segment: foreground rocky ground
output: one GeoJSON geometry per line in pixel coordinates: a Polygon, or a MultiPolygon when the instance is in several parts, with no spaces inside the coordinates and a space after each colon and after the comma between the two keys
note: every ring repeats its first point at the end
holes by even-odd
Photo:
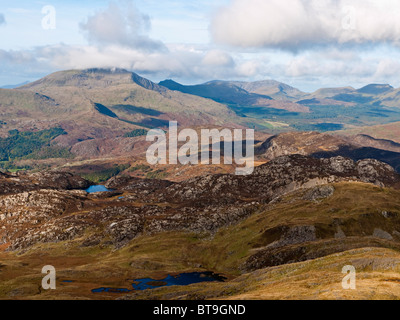
{"type": "MultiPolygon", "coordinates": [[[[108,181],[107,187],[115,191],[89,195],[83,190],[89,183],[81,178],[65,173],[52,172],[33,174],[2,175],[0,179],[0,279],[0,298],[90,298],[115,299],[121,295],[108,293],[94,295],[91,290],[102,286],[122,288],[129,286],[127,280],[143,277],[162,278],[169,274],[196,271],[212,271],[225,275],[231,282],[181,288],[163,288],[152,291],[136,292],[125,298],[225,298],[230,297],[253,298],[291,298],[284,290],[284,277],[275,279],[276,273],[294,276],[292,264],[301,263],[299,269],[314,276],[326,269],[328,281],[297,292],[298,297],[308,297],[335,298],[331,293],[325,295],[328,282],[341,276],[341,262],[345,257],[366,252],[363,273],[378,255],[391,256],[385,263],[379,262],[373,272],[396,271],[400,238],[400,176],[388,165],[375,160],[354,161],[343,157],[320,159],[297,155],[279,157],[257,168],[252,176],[214,175],[198,177],[181,182],[150,180],[119,176],[108,181]],[[49,293],[40,289],[41,267],[48,264],[56,266],[59,276],[59,290],[49,293]],[[267,288],[280,283],[283,291],[270,294],[267,288]],[[317,271],[315,261],[322,261],[324,268],[317,271]],[[338,273],[332,271],[335,265],[338,273]]],[[[296,280],[292,284],[292,298],[296,298],[296,280]]],[[[299,270],[302,281],[308,278],[299,270]]]]}

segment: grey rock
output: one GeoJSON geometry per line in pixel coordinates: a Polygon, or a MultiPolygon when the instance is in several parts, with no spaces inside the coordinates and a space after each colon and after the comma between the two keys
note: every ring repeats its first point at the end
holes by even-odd
{"type": "Polygon", "coordinates": [[[373,234],[373,238],[374,237],[386,240],[393,240],[393,239],[392,235],[387,232],[380,229],[375,229],[373,234]]]}
{"type": "Polygon", "coordinates": [[[328,186],[323,186],[317,187],[308,191],[303,197],[304,200],[313,201],[325,199],[330,197],[334,195],[335,189],[333,186],[327,185],[328,186]]]}

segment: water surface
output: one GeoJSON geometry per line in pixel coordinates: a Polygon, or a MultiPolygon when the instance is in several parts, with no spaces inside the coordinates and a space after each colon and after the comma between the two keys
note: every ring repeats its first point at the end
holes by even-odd
{"type": "Polygon", "coordinates": [[[107,188],[103,185],[92,185],[94,186],[90,186],[88,189],[84,190],[89,193],[107,192],[114,191],[112,190],[107,188]]]}
{"type": "Polygon", "coordinates": [[[186,273],[175,276],[168,275],[165,279],[160,280],[156,280],[149,278],[138,279],[134,280],[132,285],[135,290],[139,290],[154,289],[155,287],[172,286],[184,286],[197,283],[206,282],[213,282],[217,281],[221,282],[224,281],[224,278],[211,272],[204,272],[202,273],[196,272],[194,273],[186,273]]]}
{"type": "Polygon", "coordinates": [[[174,276],[168,275],[165,279],[159,280],[148,278],[129,280],[132,281],[132,290],[125,288],[108,288],[104,287],[95,289],[92,290],[92,293],[100,293],[104,292],[111,293],[128,293],[132,291],[140,291],[149,289],[153,289],[161,287],[172,286],[184,286],[197,283],[208,282],[223,282],[227,279],[211,272],[196,272],[194,273],[185,273],[174,276]]]}

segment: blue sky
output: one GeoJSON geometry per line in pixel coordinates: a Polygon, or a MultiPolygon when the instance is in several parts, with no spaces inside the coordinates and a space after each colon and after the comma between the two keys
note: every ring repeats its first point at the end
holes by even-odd
{"type": "Polygon", "coordinates": [[[132,70],[154,81],[171,78],[184,83],[198,83],[214,79],[250,81],[268,79],[273,79],[287,83],[306,91],[312,91],[322,87],[352,86],[360,87],[369,83],[388,83],[400,88],[400,18],[400,1],[390,0],[210,0],[184,1],[128,0],[32,1],[22,0],[10,1],[0,0],[0,86],[34,80],[54,71],[69,69],[95,67],[120,67],[132,70]],[[43,29],[42,21],[47,15],[41,11],[47,5],[55,9],[55,29],[43,29]]]}
{"type": "MultiPolygon", "coordinates": [[[[109,5],[110,1],[97,0],[71,1],[29,1],[25,0],[7,1],[1,0],[2,8],[0,12],[6,16],[7,23],[0,31],[2,42],[1,49],[18,49],[44,45],[63,43],[76,44],[86,44],[85,38],[80,31],[79,24],[84,21],[88,16],[104,9],[109,5]],[[41,28],[41,21],[44,16],[41,11],[45,5],[51,5],[56,8],[57,20],[57,28],[49,32],[41,28]]],[[[205,43],[209,42],[208,18],[218,6],[229,1],[176,1],[137,0],[133,2],[138,9],[145,14],[149,15],[152,21],[152,26],[149,32],[151,36],[166,42],[184,42],[205,43]]]]}

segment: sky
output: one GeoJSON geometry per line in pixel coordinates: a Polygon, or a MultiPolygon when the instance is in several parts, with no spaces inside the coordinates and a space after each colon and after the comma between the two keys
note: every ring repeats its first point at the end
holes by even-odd
{"type": "Polygon", "coordinates": [[[35,80],[55,71],[99,67],[115,67],[127,69],[156,82],[169,78],[185,84],[195,84],[213,80],[229,80],[254,81],[272,79],[286,83],[307,92],[311,92],[323,87],[352,86],[358,88],[371,83],[388,83],[395,87],[400,87],[400,1],[396,0],[173,0],[72,0],[68,1],[0,0],[0,86],[35,80]]]}

